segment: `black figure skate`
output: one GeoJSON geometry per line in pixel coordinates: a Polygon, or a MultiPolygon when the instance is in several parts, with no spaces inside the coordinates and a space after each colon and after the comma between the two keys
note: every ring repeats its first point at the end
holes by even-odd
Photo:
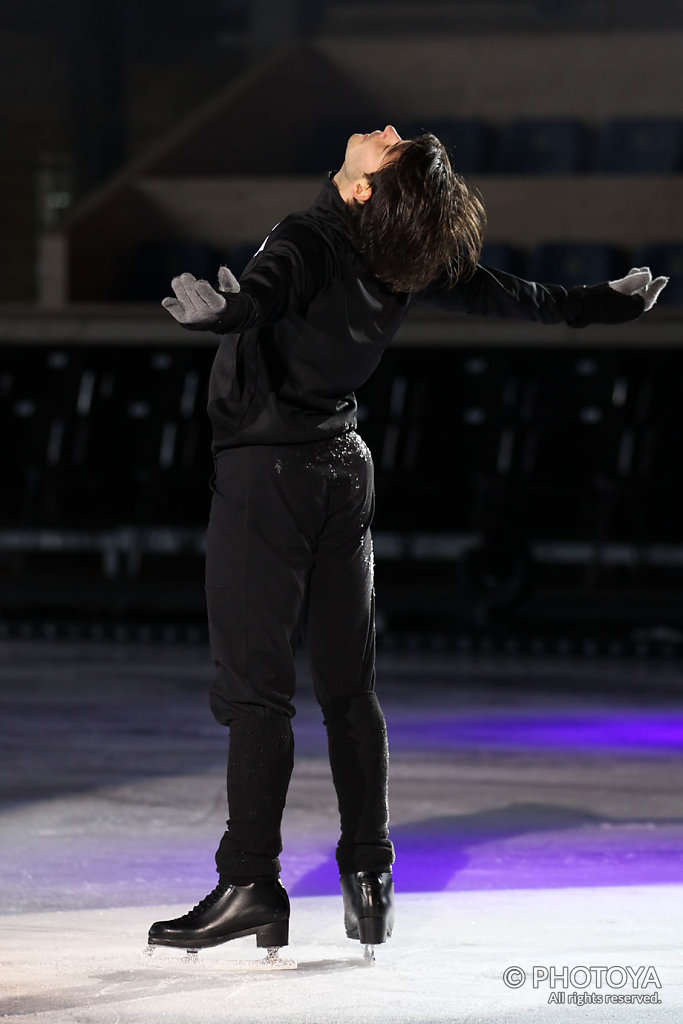
{"type": "Polygon", "coordinates": [[[365,959],[370,962],[374,962],[374,946],[383,943],[391,936],[394,922],[393,881],[391,872],[358,872],[340,874],[340,882],[344,906],[344,921],[347,937],[358,940],[365,945],[365,959]]]}
{"type": "Polygon", "coordinates": [[[196,962],[199,950],[215,946],[236,938],[255,935],[257,947],[268,949],[267,957],[262,961],[239,962],[238,967],[296,967],[296,961],[281,960],[278,954],[280,947],[288,944],[289,917],[290,908],[288,896],[279,879],[258,881],[245,885],[219,883],[213,891],[186,914],[174,920],[154,922],[149,931],[147,953],[150,957],[158,946],[186,949],[186,961],[196,962]]]}

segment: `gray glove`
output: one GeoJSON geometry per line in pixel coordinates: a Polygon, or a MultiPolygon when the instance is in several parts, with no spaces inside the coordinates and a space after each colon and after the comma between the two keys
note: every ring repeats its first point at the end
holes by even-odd
{"type": "Polygon", "coordinates": [[[184,273],[172,279],[171,286],[176,297],[167,297],[162,300],[162,305],[182,325],[191,327],[208,326],[216,322],[227,307],[226,294],[234,294],[240,291],[239,283],[230,270],[222,265],[218,272],[218,292],[206,280],[198,280],[190,273],[184,273]]]}
{"type": "Polygon", "coordinates": [[[624,278],[608,282],[610,287],[624,295],[639,295],[644,300],[644,311],[650,310],[655,303],[659,295],[670,279],[664,276],[653,279],[649,266],[641,268],[632,268],[624,278]]]}

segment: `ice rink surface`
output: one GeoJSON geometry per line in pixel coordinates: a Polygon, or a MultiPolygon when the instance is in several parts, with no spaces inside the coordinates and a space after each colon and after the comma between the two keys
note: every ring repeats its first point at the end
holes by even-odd
{"type": "Polygon", "coordinates": [[[338,821],[321,721],[303,666],[294,727],[298,752],[284,824],[283,880],[292,900],[290,944],[281,954],[297,959],[297,971],[238,970],[235,963],[260,957],[252,937],[201,953],[195,966],[173,950],[144,957],[149,923],[184,912],[215,886],[213,853],[224,827],[225,732],[212,721],[205,699],[212,668],[201,646],[17,642],[0,644],[1,839],[0,1016],[22,1021],[175,1024],[242,1022],[441,1024],[448,1022],[677,1022],[683,1020],[683,680],[680,663],[536,658],[383,657],[378,665],[378,691],[388,722],[391,752],[392,837],[396,847],[397,924],[393,938],[377,949],[377,965],[365,966],[360,945],[345,938],[333,854],[338,821]]]}

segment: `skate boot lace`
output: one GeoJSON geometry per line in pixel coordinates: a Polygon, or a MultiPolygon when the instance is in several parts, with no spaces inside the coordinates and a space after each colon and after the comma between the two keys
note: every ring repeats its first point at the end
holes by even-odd
{"type": "Polygon", "coordinates": [[[214,905],[225,893],[230,888],[229,884],[219,882],[215,889],[204,898],[181,918],[181,920],[191,920],[198,916],[205,910],[214,905]]]}

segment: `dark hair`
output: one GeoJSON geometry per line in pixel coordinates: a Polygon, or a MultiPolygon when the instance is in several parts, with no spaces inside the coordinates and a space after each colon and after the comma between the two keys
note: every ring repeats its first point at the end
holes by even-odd
{"type": "Polygon", "coordinates": [[[435,135],[425,134],[396,147],[399,152],[377,171],[366,176],[372,187],[371,197],[363,204],[354,201],[349,207],[352,242],[375,275],[393,291],[404,292],[422,290],[445,271],[451,283],[473,276],[481,250],[486,214],[478,193],[453,171],[445,147],[435,135]]]}

